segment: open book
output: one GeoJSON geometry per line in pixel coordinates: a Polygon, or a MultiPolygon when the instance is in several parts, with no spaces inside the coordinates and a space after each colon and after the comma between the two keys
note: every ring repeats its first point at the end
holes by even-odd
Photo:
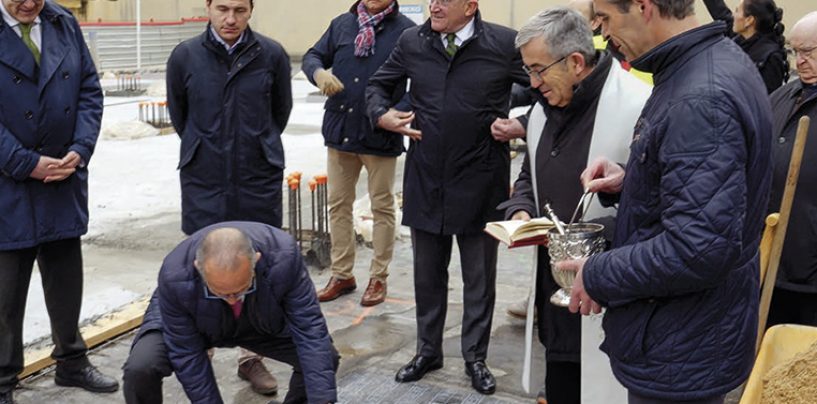
{"type": "Polygon", "coordinates": [[[490,222],[487,223],[484,231],[498,240],[506,244],[511,248],[532,245],[543,245],[547,243],[547,232],[555,226],[552,221],[547,218],[542,217],[540,218],[534,218],[529,221],[514,220],[490,222]]]}

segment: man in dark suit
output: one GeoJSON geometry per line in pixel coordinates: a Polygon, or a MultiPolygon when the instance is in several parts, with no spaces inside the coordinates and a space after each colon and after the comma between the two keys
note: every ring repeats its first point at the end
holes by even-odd
{"type": "Polygon", "coordinates": [[[2,215],[0,222],[0,404],[13,403],[13,389],[23,368],[23,320],[34,261],[38,263],[55,346],[52,356],[57,362],[55,382],[60,385],[82,387],[90,391],[111,392],[119,389],[116,380],[101,374],[86,358],[87,348],[78,327],[82,299],[83,269],[80,237],[87,232],[88,216],[87,194],[88,164],[93,153],[99,131],[102,112],[102,95],[97,73],[77,22],[67,10],[50,1],[40,0],[2,0],[0,27],[0,211],[2,215]]]}
{"type": "Polygon", "coordinates": [[[508,143],[492,138],[491,124],[507,116],[512,82],[528,86],[528,77],[523,70],[521,58],[514,46],[515,31],[481,20],[477,0],[434,0],[429,2],[430,18],[424,25],[406,30],[399,40],[389,59],[370,80],[367,90],[367,112],[373,123],[386,130],[406,135],[412,139],[406,160],[404,180],[404,225],[411,227],[414,256],[414,277],[418,334],[417,355],[397,373],[396,380],[400,382],[419,380],[426,372],[442,367],[442,341],[448,298],[448,267],[454,235],[460,250],[464,288],[462,334],[462,354],[474,388],[482,394],[495,392],[495,380],[485,363],[489,343],[495,299],[497,242],[482,231],[486,222],[503,218],[496,206],[509,197],[510,157],[508,143]],[[406,78],[410,79],[411,112],[401,112],[393,108],[392,93],[406,78]]]}
{"type": "Polygon", "coordinates": [[[263,356],[292,365],[294,369],[284,403],[329,403],[337,400],[335,377],[339,357],[332,344],[325,321],[320,309],[314,286],[302,261],[300,251],[293,239],[281,230],[265,224],[249,222],[227,222],[207,227],[193,234],[172,251],[164,260],[159,276],[158,284],[124,369],[124,394],[127,403],[162,403],[162,379],[175,372],[191,403],[222,403],[207,351],[211,347],[244,347],[263,356]]]}

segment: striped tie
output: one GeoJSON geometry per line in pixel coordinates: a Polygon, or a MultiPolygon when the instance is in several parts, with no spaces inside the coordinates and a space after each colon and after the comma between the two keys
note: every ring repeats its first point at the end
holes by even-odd
{"type": "Polygon", "coordinates": [[[446,51],[450,57],[453,57],[456,53],[459,47],[456,43],[455,41],[456,37],[456,33],[449,33],[446,37],[447,42],[446,51]]]}
{"type": "Polygon", "coordinates": [[[30,24],[21,24],[19,25],[21,32],[21,38],[23,42],[26,46],[31,52],[34,58],[37,65],[39,66],[41,57],[40,52],[37,46],[32,40],[30,36],[31,31],[32,27],[30,24]]]}

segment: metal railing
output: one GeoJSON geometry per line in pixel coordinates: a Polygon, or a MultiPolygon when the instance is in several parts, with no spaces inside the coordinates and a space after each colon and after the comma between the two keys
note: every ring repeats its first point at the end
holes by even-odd
{"type": "MultiPolygon", "coordinates": [[[[119,24],[91,23],[82,26],[84,36],[99,71],[135,70],[137,66],[136,41],[136,26],[132,23],[119,24]]],[[[164,67],[171,52],[181,41],[197,36],[203,32],[207,24],[206,20],[184,20],[178,23],[146,23],[141,26],[142,38],[142,67],[146,69],[164,67]]]]}

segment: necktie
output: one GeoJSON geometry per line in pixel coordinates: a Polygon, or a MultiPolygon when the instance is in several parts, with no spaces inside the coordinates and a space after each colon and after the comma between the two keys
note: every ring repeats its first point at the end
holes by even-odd
{"type": "Polygon", "coordinates": [[[456,37],[456,33],[449,33],[446,37],[447,44],[446,49],[445,49],[449,56],[453,57],[457,51],[459,47],[456,43],[455,41],[456,37]]]}
{"type": "Polygon", "coordinates": [[[243,306],[243,302],[242,300],[238,300],[237,302],[231,305],[230,306],[232,310],[235,319],[239,318],[242,311],[243,306]]]}
{"type": "Polygon", "coordinates": [[[31,52],[34,58],[37,65],[41,64],[40,63],[40,51],[37,46],[32,40],[30,36],[31,31],[32,27],[30,24],[21,24],[19,25],[21,32],[21,38],[23,42],[26,46],[31,52]]]}

